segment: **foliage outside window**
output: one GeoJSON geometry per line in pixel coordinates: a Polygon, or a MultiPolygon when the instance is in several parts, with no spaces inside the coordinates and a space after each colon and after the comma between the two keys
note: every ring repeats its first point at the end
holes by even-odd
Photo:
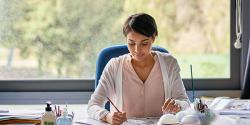
{"type": "Polygon", "coordinates": [[[181,74],[184,78],[190,76],[189,69],[189,65],[192,64],[194,69],[194,75],[199,78],[229,78],[230,74],[230,42],[229,38],[230,32],[230,1],[226,0],[165,0],[94,0],[76,0],[72,1],[68,0],[0,0],[0,78],[1,80],[10,79],[43,79],[66,78],[93,78],[95,73],[95,63],[98,53],[102,48],[116,44],[126,44],[122,32],[122,27],[123,23],[128,16],[137,12],[145,12],[150,14],[155,18],[158,25],[159,36],[156,40],[156,44],[166,48],[176,57],[182,69],[181,74]]]}

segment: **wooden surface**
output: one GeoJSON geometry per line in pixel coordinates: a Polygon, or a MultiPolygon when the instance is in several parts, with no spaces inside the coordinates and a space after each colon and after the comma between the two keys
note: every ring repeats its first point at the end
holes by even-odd
{"type": "Polygon", "coordinates": [[[41,120],[36,120],[22,119],[12,119],[10,120],[6,120],[0,121],[0,124],[33,124],[37,125],[41,124],[41,120]]]}

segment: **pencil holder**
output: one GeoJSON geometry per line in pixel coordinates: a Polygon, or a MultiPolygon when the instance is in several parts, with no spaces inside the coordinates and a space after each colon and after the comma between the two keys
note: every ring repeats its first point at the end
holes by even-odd
{"type": "Polygon", "coordinates": [[[216,114],[211,110],[207,108],[207,109],[204,110],[204,113],[198,112],[197,113],[198,118],[199,117],[201,124],[202,125],[209,125],[215,120],[216,116],[216,114]]]}

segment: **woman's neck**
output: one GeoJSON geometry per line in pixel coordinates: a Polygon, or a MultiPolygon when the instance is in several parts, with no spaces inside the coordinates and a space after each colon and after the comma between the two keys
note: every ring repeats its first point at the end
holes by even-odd
{"type": "Polygon", "coordinates": [[[137,61],[133,59],[132,58],[131,63],[135,65],[135,66],[142,67],[152,66],[150,65],[154,64],[155,60],[154,59],[154,55],[156,54],[152,53],[148,55],[145,59],[141,61],[137,61]]]}

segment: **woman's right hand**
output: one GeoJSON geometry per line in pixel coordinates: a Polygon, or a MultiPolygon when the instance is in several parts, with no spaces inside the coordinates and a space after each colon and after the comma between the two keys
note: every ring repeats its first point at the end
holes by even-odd
{"type": "Polygon", "coordinates": [[[121,125],[123,122],[127,121],[126,113],[124,112],[115,112],[111,113],[108,113],[106,116],[106,121],[112,125],[121,125]]]}

